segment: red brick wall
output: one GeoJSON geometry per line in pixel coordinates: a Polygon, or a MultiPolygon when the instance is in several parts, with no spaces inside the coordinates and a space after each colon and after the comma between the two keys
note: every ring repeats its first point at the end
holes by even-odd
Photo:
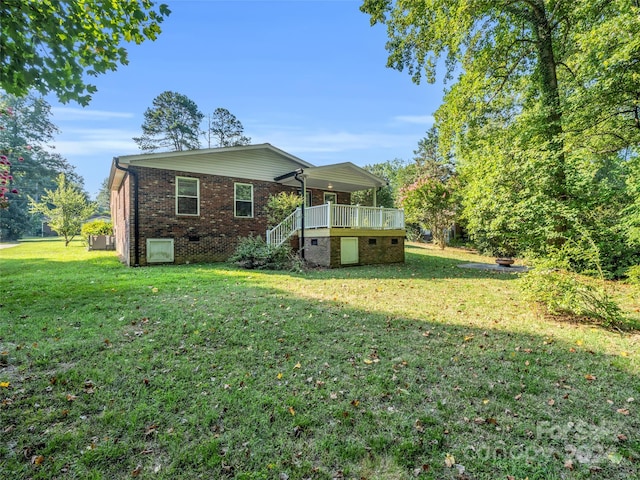
{"type": "Polygon", "coordinates": [[[311,191],[312,202],[312,206],[315,206],[324,204],[324,193],[337,193],[338,204],[350,204],[351,200],[351,194],[348,192],[338,192],[326,190],[307,189],[311,191]]]}
{"type": "Polygon", "coordinates": [[[111,191],[110,208],[116,241],[116,249],[122,261],[128,265],[132,265],[134,260],[131,256],[133,241],[132,237],[133,227],[130,205],[131,201],[130,176],[126,175],[118,191],[117,192],[111,191]]]}
{"type": "MultiPolygon", "coordinates": [[[[146,238],[174,238],[175,263],[187,263],[221,261],[226,259],[234,251],[240,237],[245,237],[251,235],[265,237],[267,221],[264,209],[269,196],[284,191],[296,191],[296,189],[271,182],[208,175],[169,170],[135,167],[138,174],[139,186],[140,244],[140,265],[146,265],[146,238]],[[175,192],[176,176],[200,179],[200,216],[188,216],[176,215],[175,192]],[[254,218],[235,218],[234,213],[234,183],[245,183],[253,185],[254,204],[254,218]]],[[[133,235],[130,235],[130,245],[133,250],[133,235]]]]}

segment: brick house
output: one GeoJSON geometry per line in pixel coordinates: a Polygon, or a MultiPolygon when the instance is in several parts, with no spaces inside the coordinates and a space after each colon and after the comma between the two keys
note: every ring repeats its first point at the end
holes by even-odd
{"type": "Polygon", "coordinates": [[[387,224],[391,209],[374,209],[372,214],[363,207],[349,207],[351,192],[366,189],[376,189],[386,184],[383,180],[348,162],[320,167],[316,167],[269,144],[124,156],[114,158],[110,172],[111,210],[117,252],[124,263],[132,267],[162,263],[187,263],[223,261],[233,252],[240,238],[252,235],[266,237],[279,243],[286,241],[306,246],[303,250],[311,263],[328,266],[347,264],[379,263],[404,261],[404,223],[395,222],[393,228],[369,228],[383,216],[387,224]],[[305,191],[305,206],[294,215],[291,227],[284,235],[280,227],[277,240],[267,230],[265,207],[270,194],[305,191]],[[354,209],[345,225],[332,226],[340,217],[337,207],[354,209]],[[354,252],[353,238],[366,233],[367,239],[358,243],[365,247],[362,253],[354,252]],[[349,259],[343,262],[340,257],[341,245],[352,252],[349,259]],[[358,230],[351,229],[354,211],[358,216],[358,230]],[[336,217],[332,221],[316,220],[323,215],[336,217]],[[301,230],[300,219],[306,217],[308,226],[301,230]],[[392,242],[395,255],[389,253],[386,243],[392,242]],[[342,237],[351,239],[346,244],[342,237]]]}

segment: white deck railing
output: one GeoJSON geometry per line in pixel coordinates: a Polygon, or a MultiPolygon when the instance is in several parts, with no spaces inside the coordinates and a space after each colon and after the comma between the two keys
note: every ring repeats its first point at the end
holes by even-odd
{"type": "MultiPolygon", "coordinates": [[[[354,205],[345,205],[328,203],[305,208],[305,229],[330,228],[346,228],[382,230],[397,229],[405,229],[403,210],[378,207],[373,207],[354,205]]],[[[267,231],[267,244],[280,245],[301,228],[301,210],[299,208],[277,226],[267,231]]]]}

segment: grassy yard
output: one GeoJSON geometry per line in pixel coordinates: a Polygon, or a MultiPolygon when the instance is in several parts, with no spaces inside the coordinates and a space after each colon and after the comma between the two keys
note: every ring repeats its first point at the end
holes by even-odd
{"type": "MultiPolygon", "coordinates": [[[[0,478],[295,479],[617,479],[640,478],[640,334],[610,331],[596,326],[544,317],[519,299],[515,276],[457,268],[462,261],[483,261],[470,254],[408,246],[406,265],[310,271],[303,274],[245,271],[226,264],[171,266],[131,269],[120,265],[113,252],[88,252],[79,242],[28,241],[0,253],[0,478]]],[[[619,285],[616,292],[632,317],[640,303],[639,290],[619,285]]]]}

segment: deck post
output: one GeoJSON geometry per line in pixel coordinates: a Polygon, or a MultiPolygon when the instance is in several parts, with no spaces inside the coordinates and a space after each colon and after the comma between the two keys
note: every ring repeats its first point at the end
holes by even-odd
{"type": "Polygon", "coordinates": [[[380,229],[383,229],[384,227],[384,215],[383,208],[384,207],[380,206],[379,225],[380,229]]]}
{"type": "Polygon", "coordinates": [[[327,202],[327,228],[331,228],[332,224],[332,210],[331,205],[332,207],[331,201],[327,202]]]}

